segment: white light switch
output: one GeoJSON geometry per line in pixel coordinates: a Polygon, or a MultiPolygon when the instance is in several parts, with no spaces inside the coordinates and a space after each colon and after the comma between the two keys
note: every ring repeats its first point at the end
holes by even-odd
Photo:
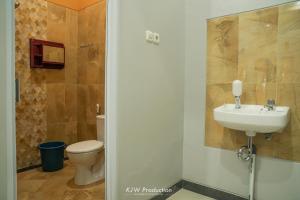
{"type": "Polygon", "coordinates": [[[148,30],[145,32],[145,37],[146,41],[151,43],[154,42],[154,33],[148,30]]]}
{"type": "Polygon", "coordinates": [[[160,37],[159,33],[156,33],[149,30],[145,31],[145,38],[147,42],[155,44],[157,44],[157,46],[160,42],[160,37]]]}
{"type": "Polygon", "coordinates": [[[160,35],[157,33],[153,33],[154,37],[153,41],[155,44],[159,44],[160,42],[160,35]]]}

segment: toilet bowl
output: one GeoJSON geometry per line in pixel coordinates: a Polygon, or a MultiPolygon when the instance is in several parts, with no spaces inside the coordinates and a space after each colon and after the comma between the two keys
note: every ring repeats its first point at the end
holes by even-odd
{"type": "Polygon", "coordinates": [[[105,168],[104,145],[104,116],[100,114],[97,118],[97,140],[92,140],[84,141],[69,145],[66,150],[70,161],[74,164],[76,169],[74,179],[76,185],[87,185],[98,181],[104,179],[105,175],[105,168]]]}

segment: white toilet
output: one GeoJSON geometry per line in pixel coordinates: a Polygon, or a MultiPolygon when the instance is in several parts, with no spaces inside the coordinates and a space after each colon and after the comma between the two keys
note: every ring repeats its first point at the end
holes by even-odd
{"type": "Polygon", "coordinates": [[[75,165],[76,169],[74,180],[76,185],[87,185],[98,181],[105,178],[105,168],[104,145],[104,136],[105,134],[104,127],[105,115],[99,115],[96,117],[97,123],[97,140],[90,140],[76,143],[68,146],[66,149],[68,156],[71,162],[75,165]]]}

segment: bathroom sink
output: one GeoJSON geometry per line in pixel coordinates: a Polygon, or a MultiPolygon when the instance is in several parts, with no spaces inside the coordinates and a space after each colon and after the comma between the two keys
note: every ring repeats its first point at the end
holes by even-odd
{"type": "Polygon", "coordinates": [[[279,106],[273,110],[269,110],[261,105],[241,105],[240,109],[235,108],[235,104],[226,104],[221,106],[214,109],[214,118],[218,123],[227,128],[236,130],[245,131],[247,136],[254,136],[258,133],[266,133],[281,132],[285,128],[289,121],[290,116],[289,115],[289,107],[279,106]]]}

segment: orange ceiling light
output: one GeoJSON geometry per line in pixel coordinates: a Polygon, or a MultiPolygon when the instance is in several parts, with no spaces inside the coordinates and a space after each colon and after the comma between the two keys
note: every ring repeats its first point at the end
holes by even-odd
{"type": "Polygon", "coordinates": [[[100,1],[101,0],[47,0],[48,2],[52,2],[52,3],[66,7],[74,10],[81,10],[100,1]]]}

